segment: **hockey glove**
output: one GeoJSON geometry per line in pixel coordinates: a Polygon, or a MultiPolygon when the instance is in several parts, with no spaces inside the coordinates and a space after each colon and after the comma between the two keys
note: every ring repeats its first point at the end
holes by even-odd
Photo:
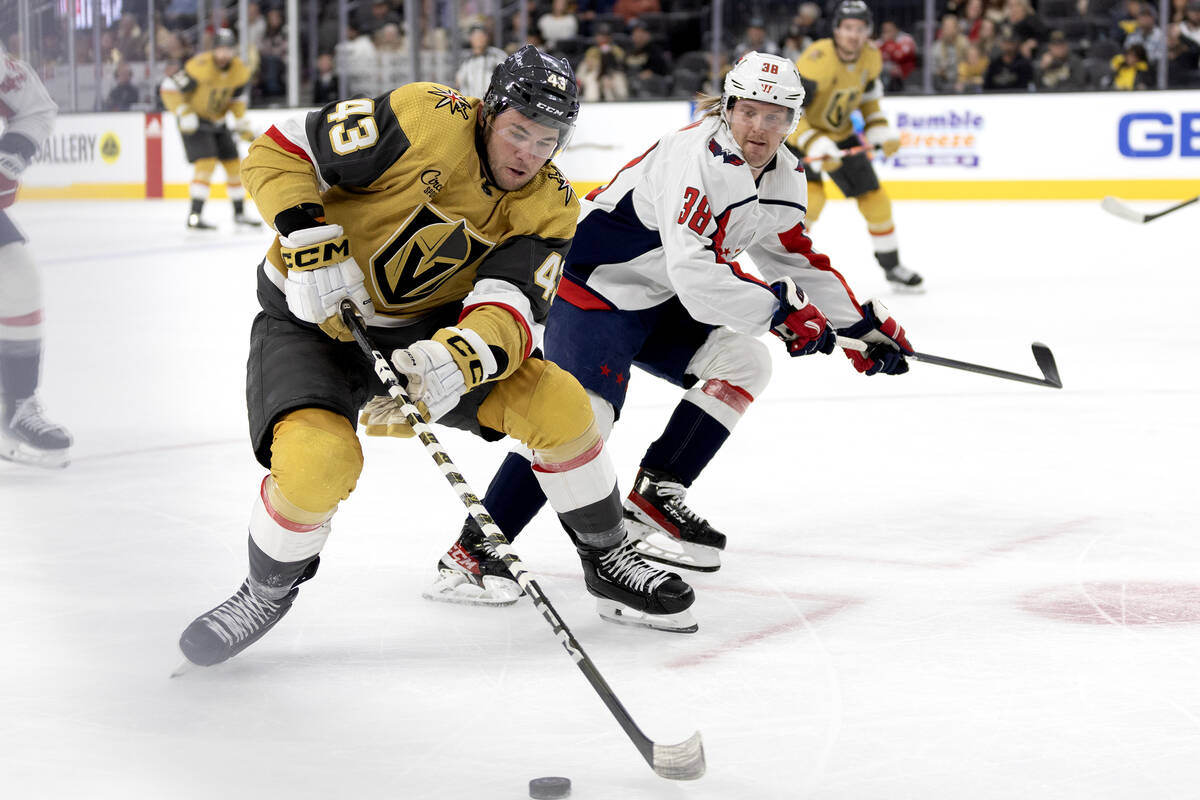
{"type": "Polygon", "coordinates": [[[827,136],[818,135],[811,140],[805,149],[805,157],[817,157],[822,159],[812,164],[828,174],[835,171],[842,167],[841,151],[836,143],[827,136]]]}
{"type": "Polygon", "coordinates": [[[253,132],[249,119],[243,117],[235,119],[234,130],[243,142],[253,142],[258,136],[253,132]]]}
{"type": "Polygon", "coordinates": [[[179,131],[186,135],[194,133],[198,130],[199,124],[199,119],[196,113],[191,110],[189,106],[185,105],[181,105],[175,109],[179,131]]]}
{"type": "Polygon", "coordinates": [[[901,143],[899,136],[889,125],[884,124],[865,129],[865,137],[870,147],[880,149],[885,158],[889,157],[899,150],[901,143]]]}
{"type": "Polygon", "coordinates": [[[396,369],[407,379],[409,395],[414,401],[425,405],[427,421],[436,421],[456,406],[462,396],[496,373],[498,369],[496,358],[480,335],[475,330],[447,327],[436,332],[432,339],[418,341],[406,348],[393,351],[391,360],[396,369]]]}
{"type": "Polygon", "coordinates": [[[771,285],[781,304],[771,320],[772,332],[784,342],[791,356],[796,357],[819,352],[827,354],[832,352],[836,344],[836,333],[822,312],[810,303],[804,292],[796,287],[790,278],[785,278],[771,285]]]}
{"type": "Polygon", "coordinates": [[[878,373],[891,374],[903,374],[909,370],[904,355],[913,355],[913,350],[907,339],[905,331],[890,315],[886,307],[878,300],[870,300],[862,306],[863,319],[839,331],[841,335],[866,342],[870,347],[864,352],[848,349],[844,351],[859,372],[871,375],[878,373]]]}
{"type": "MultiPolygon", "coordinates": [[[[411,438],[416,434],[398,405],[390,396],[379,396],[369,401],[360,412],[359,421],[363,426],[366,434],[372,436],[390,436],[400,438],[411,438]]],[[[425,420],[429,421],[429,411],[421,402],[416,403],[419,412],[425,420]]]]}
{"type": "Polygon", "coordinates": [[[281,256],[288,269],[284,290],[289,310],[299,319],[316,324],[330,337],[343,341],[351,341],[353,337],[342,321],[339,306],[343,298],[351,298],[364,319],[371,319],[376,313],[364,285],[364,275],[350,254],[349,244],[340,225],[328,224],[293,231],[289,236],[280,236],[281,256]]]}
{"type": "Polygon", "coordinates": [[[19,153],[6,151],[0,151],[0,179],[4,179],[13,183],[17,182],[20,176],[29,164],[28,160],[19,153]]]}

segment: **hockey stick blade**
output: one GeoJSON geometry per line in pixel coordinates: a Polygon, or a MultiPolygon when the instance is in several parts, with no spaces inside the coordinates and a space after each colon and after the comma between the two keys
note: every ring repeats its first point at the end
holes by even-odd
{"type": "Polygon", "coordinates": [[[1114,215],[1135,223],[1145,223],[1147,215],[1132,208],[1115,197],[1111,196],[1107,196],[1102,199],[1101,205],[1104,210],[1114,215]]]}
{"type": "Polygon", "coordinates": [[[660,776],[674,780],[691,780],[703,776],[706,766],[699,733],[677,745],[658,745],[643,733],[543,592],[537,581],[532,578],[494,521],[409,397],[386,358],[375,348],[353,301],[346,299],[340,303],[341,317],[367,360],[373,364],[375,373],[443,475],[502,560],[510,576],[532,600],[535,608],[550,626],[560,643],[651,768],[660,776]]]}
{"type": "Polygon", "coordinates": [[[1062,383],[1053,354],[1047,345],[1039,342],[1034,342],[1031,347],[1034,358],[1047,383],[1055,388],[1062,388],[1062,383]]]}

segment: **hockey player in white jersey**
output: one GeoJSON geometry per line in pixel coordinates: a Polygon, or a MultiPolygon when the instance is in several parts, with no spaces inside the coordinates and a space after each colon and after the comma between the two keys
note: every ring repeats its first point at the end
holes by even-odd
{"type": "MultiPolygon", "coordinates": [[[[783,144],[800,115],[804,92],[796,67],[784,58],[753,52],[741,58],[725,79],[723,96],[705,99],[703,119],[664,137],[588,196],[545,331],[545,356],[574,374],[589,394],[598,424],[606,437],[621,411],[633,364],[686,390],[660,437],[648,448],[624,508],[628,525],[645,557],[691,569],[715,571],[726,538],[684,504],[685,491],[710,461],[770,378],[771,359],[759,337],[769,329],[783,340],[792,356],[833,351],[837,333],[871,342],[867,352],[845,351],[859,372],[897,374],[907,371],[905,355],[912,352],[903,330],[877,300],[860,305],[826,256],[814,250],[805,228],[807,193],[803,168],[783,144]],[[767,281],[743,271],[737,259],[746,253],[767,281]]],[[[521,592],[491,554],[474,522],[468,520],[457,542],[438,564],[438,578],[425,595],[431,599],[494,605],[514,602],[521,592]]],[[[545,503],[524,453],[511,452],[488,488],[485,504],[509,539],[515,537],[545,503]]]]}
{"type": "Polygon", "coordinates": [[[0,142],[0,458],[39,466],[62,467],[67,465],[71,436],[63,427],[44,418],[36,392],[39,380],[42,338],[42,301],[39,274],[26,246],[26,239],[4,210],[14,203],[20,177],[52,130],[57,108],[31,66],[8,55],[0,46],[0,116],[4,121],[0,142]]]}

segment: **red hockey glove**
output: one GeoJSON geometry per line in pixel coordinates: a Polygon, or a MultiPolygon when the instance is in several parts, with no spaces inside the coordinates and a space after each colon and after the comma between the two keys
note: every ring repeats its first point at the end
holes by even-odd
{"type": "Polygon", "coordinates": [[[832,352],[836,344],[836,336],[832,327],[822,312],[810,303],[804,292],[796,287],[790,278],[785,278],[771,285],[781,304],[771,320],[772,332],[784,342],[791,356],[796,357],[819,352],[827,354],[832,352]]]}
{"type": "Polygon", "coordinates": [[[909,370],[904,355],[913,355],[913,349],[907,339],[905,331],[890,315],[886,307],[878,300],[870,300],[862,306],[863,319],[839,331],[841,335],[863,341],[870,345],[865,352],[847,349],[845,353],[858,371],[870,376],[877,373],[892,374],[903,374],[909,370]]]}

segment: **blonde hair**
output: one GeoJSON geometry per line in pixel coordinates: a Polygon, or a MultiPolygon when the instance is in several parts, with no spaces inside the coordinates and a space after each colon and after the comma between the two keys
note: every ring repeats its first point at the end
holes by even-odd
{"type": "Polygon", "coordinates": [[[702,117],[721,117],[723,109],[723,97],[719,95],[713,95],[701,92],[696,95],[695,101],[702,117]]]}

